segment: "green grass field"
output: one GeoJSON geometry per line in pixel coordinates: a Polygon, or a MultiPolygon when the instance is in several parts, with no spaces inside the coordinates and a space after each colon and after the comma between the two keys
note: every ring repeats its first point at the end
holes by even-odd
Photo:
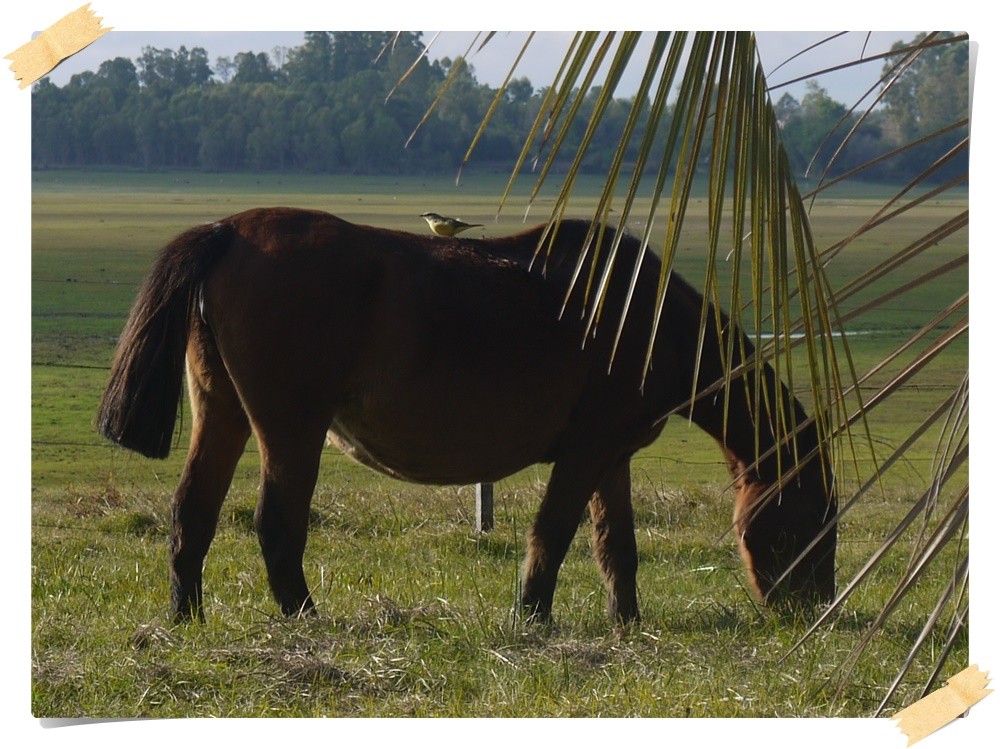
{"type": "MultiPolygon", "coordinates": [[[[520,188],[501,222],[492,222],[503,177],[471,177],[459,188],[449,179],[39,172],[32,182],[32,711],[37,717],[316,716],[863,716],[873,712],[939,593],[934,585],[918,585],[840,691],[829,680],[893,587],[907,555],[900,553],[849,602],[842,616],[781,662],[808,622],[783,620],[751,603],[727,527],[732,513],[726,473],[713,442],[677,417],[633,465],[643,624],[626,632],[613,629],[605,616],[603,585],[589,555],[589,531],[583,526],[560,574],[553,630],[527,627],[512,618],[523,540],[548,473],[541,465],[498,483],[495,532],[475,533],[473,487],[418,488],[380,477],[328,450],[315,496],[305,571],[322,614],[307,621],[282,620],[268,592],[252,521],[259,461],[252,441],[239,467],[206,568],[207,624],[175,628],[167,623],[169,500],[183,464],[186,433],[167,461],[149,461],[101,442],[92,425],[116,337],[154,252],[182,229],[251,207],[277,204],[328,210],[352,221],[425,232],[419,213],[430,209],[486,224],[489,235],[520,230],[525,190],[520,188]]],[[[929,482],[934,444],[926,439],[841,526],[840,580],[851,577],[929,482]]],[[[965,270],[951,273],[852,323],[851,351],[864,372],[908,337],[918,323],[969,286],[965,270]]],[[[931,365],[869,424],[878,451],[888,454],[948,393],[969,363],[964,341],[931,365]]],[[[955,212],[954,203],[927,204],[900,228],[874,231],[840,255],[828,272],[840,284],[955,212]]],[[[840,188],[815,204],[812,226],[820,245],[871,213],[888,191],[840,188]]],[[[698,285],[704,219],[692,218],[677,264],[698,285]]],[[[963,232],[898,271],[914,277],[931,270],[969,241],[963,232]]],[[[894,703],[911,703],[930,673],[920,664],[908,677],[894,703]]],[[[968,663],[964,638],[942,673],[947,677],[968,663]]],[[[946,580],[954,561],[945,555],[930,581],[946,580]]],[[[593,203],[593,188],[580,185],[579,216],[593,203]]],[[[544,196],[531,215],[542,221],[549,204],[544,196]]]]}

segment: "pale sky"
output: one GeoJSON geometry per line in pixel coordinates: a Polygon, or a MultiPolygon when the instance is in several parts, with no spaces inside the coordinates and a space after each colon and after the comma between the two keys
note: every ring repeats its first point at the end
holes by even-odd
{"type": "MultiPolygon", "coordinates": [[[[65,85],[74,73],[96,69],[103,61],[120,56],[135,60],[146,46],[177,50],[180,46],[204,48],[213,66],[218,57],[232,57],[239,52],[270,53],[275,47],[298,47],[304,42],[303,31],[257,31],[235,32],[201,31],[122,31],[114,30],[61,65],[48,77],[59,86],[65,85]]],[[[463,55],[474,45],[468,57],[479,81],[495,87],[500,84],[528,35],[525,31],[501,32],[483,49],[477,52],[476,33],[472,31],[426,31],[422,37],[432,59],[463,55]]],[[[912,39],[916,31],[872,32],[853,32],[822,45],[769,75],[769,81],[774,85],[808,73],[887,50],[895,41],[912,39]]],[[[570,40],[570,33],[550,31],[537,34],[515,75],[528,77],[536,87],[550,84],[570,40]]],[[[830,36],[832,32],[758,32],[758,42],[765,71],[769,73],[793,55],[830,36]]],[[[852,105],[877,78],[882,64],[876,62],[841,72],[824,75],[819,81],[834,99],[852,105]]],[[[621,83],[621,95],[633,93],[642,73],[638,68],[621,83]]],[[[800,99],[805,89],[803,82],[786,89],[800,99]]]]}
{"type": "MultiPolygon", "coordinates": [[[[95,69],[104,61],[120,55],[135,60],[145,45],[161,48],[204,47],[212,64],[220,56],[232,57],[239,52],[271,52],[273,48],[300,46],[304,30],[451,28],[432,43],[436,31],[424,31],[424,44],[431,44],[431,57],[464,55],[475,35],[466,29],[521,29],[499,34],[484,50],[468,56],[479,81],[494,86],[500,83],[530,29],[550,30],[534,42],[517,74],[527,76],[536,87],[551,84],[569,37],[566,27],[588,29],[758,29],[759,49],[767,72],[834,31],[799,31],[833,26],[876,30],[866,44],[867,33],[859,30],[812,51],[768,77],[772,84],[885,50],[896,40],[910,41],[916,31],[885,31],[898,28],[901,15],[897,4],[879,4],[866,0],[842,0],[822,7],[779,0],[754,4],[741,0],[714,0],[710,3],[651,3],[647,0],[616,0],[612,3],[541,3],[536,0],[504,0],[496,4],[462,0],[424,0],[420,2],[318,3],[313,0],[283,0],[279,3],[214,3],[179,0],[161,3],[137,3],[132,0],[91,0],[91,7],[113,31],[60,65],[49,77],[58,85],[64,85],[73,73],[95,69]]],[[[85,0],[35,0],[6,10],[0,38],[16,38],[11,50],[79,6],[85,0]]],[[[914,9],[901,16],[917,30],[932,28],[971,32],[974,42],[984,36],[971,0],[952,0],[929,11],[914,9]]],[[[878,77],[881,62],[822,77],[819,82],[832,97],[851,106],[878,77]]],[[[630,95],[639,81],[639,70],[621,84],[620,95],[630,95]]],[[[801,99],[804,83],[786,89],[801,99]]]]}

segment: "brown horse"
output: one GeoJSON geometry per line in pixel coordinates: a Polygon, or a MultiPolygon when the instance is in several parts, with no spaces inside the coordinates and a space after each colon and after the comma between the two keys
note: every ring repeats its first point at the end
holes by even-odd
{"type": "MultiPolygon", "coordinates": [[[[545,262],[531,263],[543,228],[499,239],[438,238],[355,225],[321,212],[276,208],[251,210],[183,233],[161,251],[124,328],[98,418],[99,431],[111,440],[150,457],[165,457],[170,449],[185,364],[193,418],[191,443],[181,482],[174,495],[171,552],[172,605],[177,620],[202,616],[202,568],[234,470],[252,432],[261,452],[260,498],[254,518],[272,592],[286,616],[314,609],[302,568],[308,513],[325,439],[362,463],[396,478],[435,484],[464,484],[497,480],[535,463],[553,463],[552,474],[526,546],[521,604],[529,618],[549,619],[558,569],[588,504],[596,560],[606,579],[609,612],[620,621],[637,620],[636,549],[630,493],[630,458],[659,435],[666,416],[690,399],[697,371],[698,391],[722,378],[725,345],[746,358],[751,342],[727,332],[723,344],[710,323],[699,355],[701,294],[671,274],[650,370],[642,380],[661,261],[646,250],[611,370],[612,330],[600,329],[585,342],[581,292],[574,292],[565,315],[560,313],[570,277],[589,230],[587,222],[561,222],[545,262]]],[[[727,389],[699,398],[683,413],[719,441],[733,475],[737,498],[735,527],[753,591],[764,600],[829,600],[834,592],[835,527],[826,523],[836,509],[828,463],[802,407],[767,367],[735,375],[727,389]],[[787,430],[798,423],[797,449],[776,442],[779,420],[787,430]],[[776,586],[785,570],[815,538],[818,542],[776,586]],[[781,478],[778,471],[797,462],[795,473],[781,478]]],[[[608,309],[622,309],[640,247],[637,239],[624,238],[607,296],[608,309]]],[[[602,269],[613,234],[610,229],[589,244],[587,259],[602,269]]]]}

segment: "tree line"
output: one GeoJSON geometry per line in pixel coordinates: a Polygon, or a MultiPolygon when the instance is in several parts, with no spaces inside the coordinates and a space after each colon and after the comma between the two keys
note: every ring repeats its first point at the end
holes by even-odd
{"type": "MultiPolygon", "coordinates": [[[[427,61],[419,33],[306,31],[302,46],[265,53],[245,52],[210,63],[204,48],[145,49],[137,60],[120,57],[102,63],[97,70],[76,74],[61,88],[46,78],[34,85],[32,100],[32,163],[34,168],[101,167],[153,170],[272,171],[335,173],[429,173],[453,171],[461,162],[497,91],[477,81],[474,70],[460,58],[427,61]],[[450,76],[450,87],[409,144],[404,145],[450,76]]],[[[774,105],[795,173],[821,173],[845,133],[855,130],[846,147],[838,153],[832,175],[845,172],[966,116],[968,111],[968,45],[949,45],[926,53],[908,69],[882,107],[857,126],[858,116],[813,82],[801,100],[784,93],[774,105]]],[[[511,81],[472,157],[472,166],[511,168],[546,93],[524,77],[511,81]]],[[[629,98],[614,100],[585,159],[584,170],[605,173],[633,103],[629,98]]],[[[861,174],[861,178],[896,181],[914,176],[910,164],[929,162],[907,157],[912,151],[881,161],[861,174]]],[[[588,92],[562,152],[569,160],[586,126],[586,110],[597,102],[598,87],[588,92]]],[[[967,135],[967,127],[955,129],[921,146],[945,154],[967,135]]],[[[968,156],[961,153],[945,176],[966,173],[968,156]]]]}

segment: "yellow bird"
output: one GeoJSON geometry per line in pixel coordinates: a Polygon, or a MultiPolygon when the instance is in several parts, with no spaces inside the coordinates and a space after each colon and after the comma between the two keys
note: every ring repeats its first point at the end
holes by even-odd
{"type": "Polygon", "coordinates": [[[421,215],[427,222],[433,233],[440,236],[451,237],[461,232],[471,228],[482,227],[482,224],[473,224],[467,223],[455,218],[445,217],[433,212],[426,212],[421,215]]]}

